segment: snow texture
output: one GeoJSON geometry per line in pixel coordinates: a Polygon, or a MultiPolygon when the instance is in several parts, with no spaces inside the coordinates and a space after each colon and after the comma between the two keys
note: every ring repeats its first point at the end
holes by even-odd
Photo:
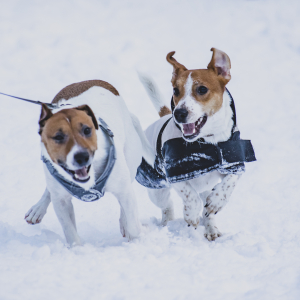
{"type": "Polygon", "coordinates": [[[129,108],[141,120],[143,129],[159,118],[136,74],[136,69],[153,77],[167,102],[171,97],[172,89],[171,85],[172,67],[164,60],[167,53],[176,49],[175,59],[190,69],[205,68],[211,59],[210,47],[215,47],[227,53],[232,62],[231,79],[228,87],[235,100],[239,127],[243,139],[252,139],[258,161],[248,165],[227,205],[216,217],[218,227],[224,235],[212,243],[204,239],[204,227],[200,225],[196,231],[184,223],[181,200],[172,192],[176,218],[165,227],[160,227],[161,210],[151,203],[144,188],[134,182],[138,200],[140,219],[146,226],[142,237],[129,243],[119,233],[119,206],[115,198],[108,194],[99,201],[88,203],[73,199],[79,234],[85,242],[84,247],[66,248],[63,233],[51,203],[42,223],[30,227],[23,219],[27,210],[39,200],[46,188],[40,153],[38,126],[40,107],[1,95],[0,126],[1,163],[0,174],[0,300],[52,299],[90,299],[150,299],[179,300],[208,299],[237,300],[300,299],[300,198],[299,169],[300,129],[299,125],[300,63],[300,1],[181,1],[177,0],[127,1],[78,1],[15,1],[2,1],[0,13],[0,73],[1,91],[26,98],[48,102],[66,85],[88,79],[103,79],[114,85],[126,101],[129,108]]]}

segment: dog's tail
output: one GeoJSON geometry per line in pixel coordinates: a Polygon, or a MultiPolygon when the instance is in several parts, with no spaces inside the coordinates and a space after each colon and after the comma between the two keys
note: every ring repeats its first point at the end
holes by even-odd
{"type": "Polygon", "coordinates": [[[170,109],[168,107],[164,102],[162,98],[161,94],[155,83],[147,76],[138,72],[138,74],[139,78],[143,85],[154,106],[159,114],[160,117],[167,115],[172,113],[170,109]]]}
{"type": "Polygon", "coordinates": [[[130,113],[133,125],[140,138],[142,145],[142,154],[145,160],[153,167],[154,165],[155,158],[155,154],[154,150],[151,146],[142,128],[138,119],[134,114],[130,113]]]}

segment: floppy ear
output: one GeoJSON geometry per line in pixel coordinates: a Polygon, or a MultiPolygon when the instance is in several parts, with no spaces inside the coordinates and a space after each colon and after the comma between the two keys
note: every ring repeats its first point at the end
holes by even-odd
{"type": "Polygon", "coordinates": [[[171,81],[174,86],[174,82],[175,83],[177,77],[179,74],[180,73],[187,70],[187,68],[181,64],[176,61],[173,57],[173,56],[175,53],[175,51],[171,51],[173,52],[168,53],[166,57],[166,59],[173,67],[173,73],[171,81]]]}
{"type": "Polygon", "coordinates": [[[43,103],[41,108],[41,112],[39,122],[39,134],[41,135],[43,128],[44,127],[47,120],[53,115],[50,109],[43,103]]]}
{"type": "Polygon", "coordinates": [[[211,60],[207,67],[207,68],[212,70],[221,78],[224,83],[225,84],[226,84],[230,81],[231,77],[230,72],[231,67],[231,63],[229,58],[227,54],[215,48],[211,48],[211,51],[213,51],[212,59],[211,60]]]}
{"type": "Polygon", "coordinates": [[[82,105],[75,108],[78,110],[79,110],[83,111],[87,113],[87,115],[91,117],[96,130],[99,128],[98,123],[94,114],[90,107],[87,105],[82,105]]]}

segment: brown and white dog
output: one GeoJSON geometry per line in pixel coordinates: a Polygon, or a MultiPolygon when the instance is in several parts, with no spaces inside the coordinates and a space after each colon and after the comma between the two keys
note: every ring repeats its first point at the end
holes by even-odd
{"type": "MultiPolygon", "coordinates": [[[[175,107],[173,114],[173,122],[168,123],[162,134],[162,144],[167,140],[178,137],[183,137],[186,142],[193,142],[202,137],[208,143],[215,144],[226,141],[230,138],[233,126],[232,113],[230,106],[230,99],[225,87],[231,78],[230,71],[231,65],[229,57],[222,51],[212,48],[213,53],[212,58],[206,69],[189,70],[173,58],[174,52],[170,52],[167,56],[167,60],[173,67],[173,73],[171,81],[173,86],[173,99],[175,107]]],[[[200,221],[199,215],[203,209],[203,220],[205,228],[205,237],[209,240],[214,240],[221,235],[215,223],[215,214],[226,205],[240,175],[232,174],[223,175],[216,170],[196,178],[172,184],[172,186],[182,198],[184,205],[184,218],[187,223],[197,228],[200,221]],[[202,200],[205,204],[203,208],[202,200]]],[[[154,83],[147,76],[140,75],[141,80],[154,105],[162,118],[149,126],[145,133],[155,151],[158,133],[163,124],[170,118],[171,111],[164,103],[154,83]]],[[[173,204],[170,198],[170,187],[161,189],[148,189],[150,199],[162,210],[162,226],[174,218],[173,204]]]]}
{"type": "MultiPolygon", "coordinates": [[[[87,190],[95,184],[95,180],[104,170],[108,159],[110,143],[108,136],[98,127],[98,117],[102,118],[106,122],[113,133],[116,154],[117,158],[114,167],[105,187],[106,192],[111,192],[118,200],[121,207],[120,226],[122,235],[130,239],[138,237],[141,231],[141,226],[138,216],[136,198],[131,184],[135,177],[137,168],[141,162],[143,155],[150,163],[154,161],[154,154],[146,138],[136,117],[130,114],[122,98],[114,87],[108,83],[100,80],[91,80],[73,84],[66,87],[57,94],[51,103],[68,104],[72,106],[62,106],[57,109],[51,110],[44,104],[42,108],[39,123],[40,128],[42,155],[50,161],[57,172],[65,178],[87,190]]],[[[64,232],[67,242],[71,246],[81,244],[76,228],[75,217],[70,193],[52,176],[44,163],[47,187],[40,201],[29,210],[25,217],[26,221],[31,224],[40,223],[51,200],[64,232]]]]}

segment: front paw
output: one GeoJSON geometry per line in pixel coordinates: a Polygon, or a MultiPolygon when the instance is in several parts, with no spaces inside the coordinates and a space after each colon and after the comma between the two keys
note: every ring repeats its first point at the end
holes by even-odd
{"type": "Polygon", "coordinates": [[[206,208],[206,212],[204,216],[209,217],[210,214],[217,214],[227,203],[227,198],[225,193],[222,197],[217,193],[218,194],[213,194],[207,197],[206,204],[204,207],[206,208]]]}
{"type": "Polygon", "coordinates": [[[25,219],[28,224],[32,224],[32,225],[40,223],[42,220],[47,211],[48,210],[43,207],[45,206],[37,205],[37,204],[32,207],[31,208],[25,215],[25,219]]]}
{"type": "Polygon", "coordinates": [[[126,229],[126,225],[125,227],[121,221],[120,224],[120,231],[122,236],[128,239],[128,241],[130,241],[136,238],[140,237],[141,232],[142,230],[141,226],[136,226],[138,227],[133,230],[131,230],[129,231],[127,227],[126,229]]]}
{"type": "Polygon", "coordinates": [[[205,232],[204,236],[206,237],[208,241],[213,241],[217,238],[223,235],[221,233],[215,225],[206,225],[205,228],[205,232]]]}

